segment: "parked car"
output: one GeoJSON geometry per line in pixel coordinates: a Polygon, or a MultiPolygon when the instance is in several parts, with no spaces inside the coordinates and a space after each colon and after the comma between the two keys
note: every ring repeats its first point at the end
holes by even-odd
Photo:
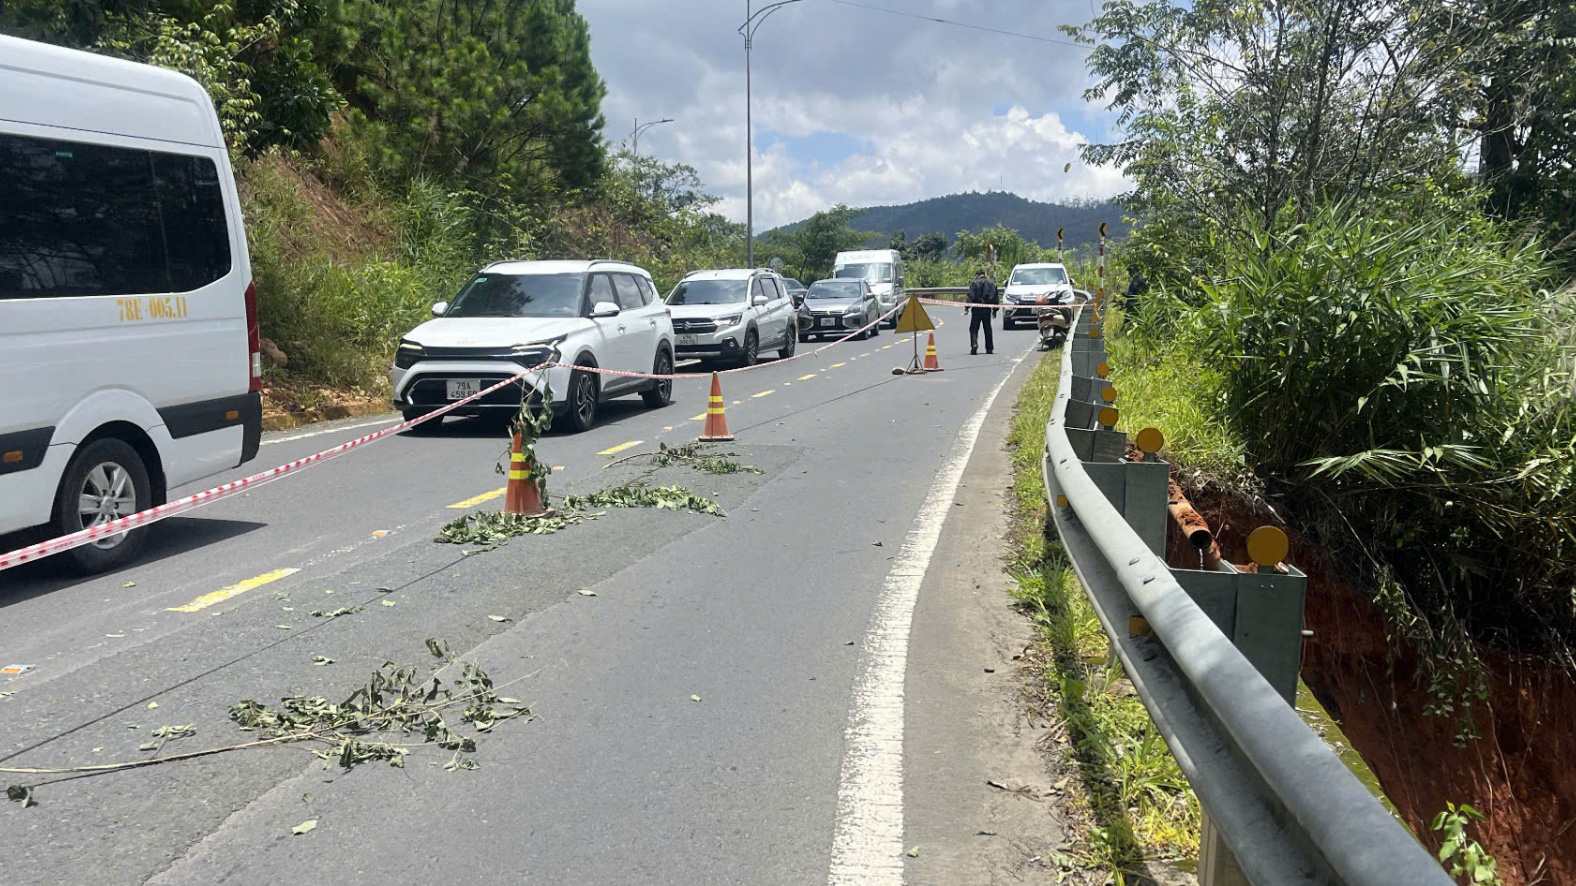
{"type": "MultiPolygon", "coordinates": [[[[224,136],[212,100],[197,81],[170,70],[0,35],[0,287],[0,496],[0,533],[43,527],[57,537],[146,510],[165,500],[169,490],[252,460],[260,450],[262,370],[257,304],[243,220],[224,136]]],[[[99,538],[61,556],[83,573],[112,569],[133,560],[149,528],[99,538]]]]}
{"type": "Polygon", "coordinates": [[[1032,306],[1045,296],[1048,302],[1072,303],[1074,283],[1069,276],[1064,265],[1057,263],[1028,263],[1015,266],[1009,277],[1003,293],[1003,329],[1014,329],[1019,320],[1034,323],[1038,310],[1032,306]]]}
{"type": "Polygon", "coordinates": [[[790,301],[796,310],[798,319],[798,327],[801,335],[810,329],[813,324],[813,319],[809,309],[805,302],[805,295],[807,287],[798,280],[791,278],[783,278],[783,283],[788,293],[790,301]]]}
{"type": "MultiPolygon", "coordinates": [[[[832,336],[839,337],[865,326],[882,314],[881,304],[868,283],[861,279],[846,278],[821,280],[814,283],[807,289],[805,302],[811,313],[813,324],[805,334],[806,338],[832,336]]],[[[878,334],[879,323],[870,327],[860,338],[868,339],[878,334]]]]}
{"type": "MultiPolygon", "coordinates": [[[[905,297],[904,265],[901,255],[897,250],[884,249],[841,252],[835,256],[833,277],[860,279],[867,283],[881,305],[881,315],[903,304],[905,297]]],[[[890,327],[895,327],[902,314],[901,310],[886,321],[890,327]]]]}
{"type": "MultiPolygon", "coordinates": [[[[647,271],[634,265],[615,261],[511,261],[492,264],[478,272],[451,301],[433,305],[434,318],[411,331],[399,344],[392,372],[394,406],[409,420],[502,381],[520,370],[551,362],[658,375],[672,374],[675,357],[673,323],[647,271]]],[[[566,430],[583,431],[593,426],[600,402],[638,392],[649,406],[661,407],[671,401],[672,380],[632,378],[577,371],[566,365],[548,369],[536,395],[551,393],[555,417],[566,430]]],[[[508,416],[519,407],[522,391],[511,385],[451,413],[508,416]]],[[[436,421],[416,427],[432,428],[436,421]]]]}
{"type": "Polygon", "coordinates": [[[782,358],[793,357],[798,341],[796,313],[779,275],[768,269],[695,270],[680,281],[666,299],[677,337],[677,353],[682,357],[724,361],[743,366],[754,365],[762,350],[775,350],[782,358]]]}

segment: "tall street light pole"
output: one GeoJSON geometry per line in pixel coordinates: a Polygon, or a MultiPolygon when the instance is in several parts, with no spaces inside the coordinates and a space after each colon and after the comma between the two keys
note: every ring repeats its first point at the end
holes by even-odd
{"type": "Polygon", "coordinates": [[[657,125],[674,122],[673,118],[666,118],[656,121],[652,121],[645,124],[640,124],[638,117],[634,118],[635,126],[631,134],[632,148],[632,153],[638,156],[638,140],[641,133],[647,129],[657,125]]]}
{"type": "Polygon", "coordinates": [[[759,10],[752,11],[752,0],[746,0],[747,18],[737,31],[744,37],[746,54],[746,111],[747,133],[746,144],[747,178],[747,256],[746,267],[754,268],[753,251],[753,137],[750,58],[755,33],[766,18],[779,9],[801,0],[782,0],[768,5],[759,10]]]}

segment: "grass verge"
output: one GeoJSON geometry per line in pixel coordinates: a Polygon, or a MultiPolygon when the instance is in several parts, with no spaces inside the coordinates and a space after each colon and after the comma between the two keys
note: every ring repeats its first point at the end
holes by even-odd
{"type": "Polygon", "coordinates": [[[1119,310],[1114,310],[1107,342],[1110,382],[1119,391],[1122,425],[1132,431],[1148,427],[1159,428],[1166,436],[1167,458],[1227,485],[1244,485],[1251,479],[1247,468],[1243,445],[1223,416],[1224,383],[1219,369],[1209,366],[1179,346],[1160,350],[1143,346],[1142,339],[1121,335],[1122,321],[1119,310]]]}
{"type": "Polygon", "coordinates": [[[1197,800],[1120,667],[1111,660],[1108,641],[1059,543],[1050,537],[1040,471],[1045,426],[1055,399],[1060,369],[1059,354],[1044,357],[1019,395],[1008,438],[1012,451],[1015,490],[1011,573],[1015,581],[1014,596],[1034,621],[1042,636],[1035,658],[1041,669],[1041,698],[1050,717],[1059,725],[1052,732],[1076,778],[1070,779],[1066,795],[1082,862],[1107,871],[1116,884],[1122,884],[1152,861],[1189,862],[1197,855],[1200,815],[1197,800]]]}

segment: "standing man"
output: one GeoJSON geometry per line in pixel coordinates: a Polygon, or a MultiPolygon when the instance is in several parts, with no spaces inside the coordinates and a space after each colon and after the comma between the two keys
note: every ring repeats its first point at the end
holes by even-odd
{"type": "MultiPolygon", "coordinates": [[[[994,352],[993,339],[992,318],[1000,308],[984,307],[965,307],[964,312],[971,317],[969,332],[971,348],[971,355],[978,355],[978,331],[983,327],[987,355],[994,352]]],[[[975,305],[999,305],[999,290],[982,268],[978,271],[969,288],[968,301],[975,305]]]]}
{"type": "Polygon", "coordinates": [[[1123,308],[1126,313],[1131,315],[1137,313],[1139,297],[1147,290],[1147,284],[1136,265],[1131,270],[1130,282],[1124,299],[1123,308]]]}

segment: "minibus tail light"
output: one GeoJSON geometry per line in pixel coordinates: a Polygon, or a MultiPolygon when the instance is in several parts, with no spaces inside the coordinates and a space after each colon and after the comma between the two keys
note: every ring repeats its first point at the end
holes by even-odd
{"type": "Polygon", "coordinates": [[[255,281],[249,284],[245,292],[244,302],[249,356],[250,392],[262,392],[262,371],[260,341],[260,328],[258,316],[255,281]]]}

